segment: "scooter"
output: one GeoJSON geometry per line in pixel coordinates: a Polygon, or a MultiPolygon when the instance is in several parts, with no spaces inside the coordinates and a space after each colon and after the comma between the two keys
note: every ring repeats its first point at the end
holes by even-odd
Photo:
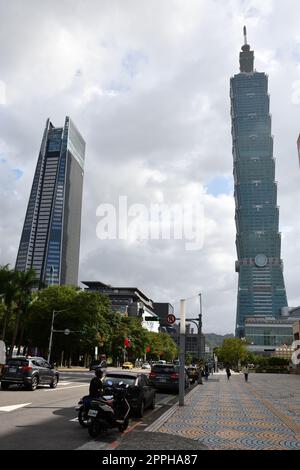
{"type": "MultiPolygon", "coordinates": [[[[90,436],[94,438],[98,436],[109,429],[117,428],[120,432],[124,432],[128,428],[129,420],[130,406],[127,400],[129,389],[122,381],[116,386],[112,387],[111,390],[113,397],[112,405],[106,398],[102,397],[101,398],[92,400],[87,414],[89,419],[88,424],[88,431],[90,436]]],[[[106,385],[113,385],[108,381],[106,385]]]]}
{"type": "MultiPolygon", "coordinates": [[[[83,396],[79,401],[78,404],[75,408],[75,409],[78,413],[78,421],[81,426],[87,428],[91,419],[88,415],[88,411],[89,411],[91,405],[92,399],[89,395],[85,395],[87,396],[83,396]]],[[[103,397],[105,400],[107,405],[111,406],[112,408],[113,402],[113,396],[111,395],[107,395],[103,397]]]]}

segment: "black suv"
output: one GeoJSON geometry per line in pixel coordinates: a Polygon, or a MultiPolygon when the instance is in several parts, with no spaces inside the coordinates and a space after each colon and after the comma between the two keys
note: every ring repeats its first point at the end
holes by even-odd
{"type": "Polygon", "coordinates": [[[9,385],[17,385],[15,384],[23,385],[28,389],[34,391],[38,385],[48,385],[52,388],[56,388],[59,379],[59,375],[58,371],[53,369],[53,368],[44,358],[38,357],[19,356],[8,359],[3,369],[1,380],[1,388],[6,391],[9,387],[9,385]]]}
{"type": "MultiPolygon", "coordinates": [[[[174,391],[178,391],[179,387],[179,366],[172,364],[154,364],[152,367],[151,372],[149,376],[150,384],[157,389],[169,389],[174,391]]],[[[189,388],[189,380],[186,368],[185,369],[185,388],[189,388]]]]}

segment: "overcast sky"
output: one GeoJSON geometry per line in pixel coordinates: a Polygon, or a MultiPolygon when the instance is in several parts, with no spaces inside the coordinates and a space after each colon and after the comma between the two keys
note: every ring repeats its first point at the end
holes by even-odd
{"type": "Polygon", "coordinates": [[[0,264],[10,263],[14,265],[42,135],[47,117],[58,127],[63,125],[65,116],[69,115],[86,141],[86,149],[80,265],[80,280],[97,280],[114,285],[136,286],[155,301],[170,301],[177,310],[179,298],[188,298],[188,316],[196,316],[199,312],[198,292],[203,293],[203,332],[234,333],[238,276],[233,265],[236,261],[230,118],[229,79],[239,71],[238,56],[243,41],[242,28],[247,25],[248,41],[255,52],[255,69],[268,73],[276,164],[285,282],[290,306],[300,305],[300,216],[300,174],[296,144],[300,128],[300,4],[298,0],[163,0],[50,0],[0,0],[0,264]],[[187,251],[183,240],[100,240],[96,237],[97,207],[103,203],[117,204],[119,195],[126,195],[130,204],[173,203],[202,201],[204,208],[204,245],[199,251],[187,251]]]}

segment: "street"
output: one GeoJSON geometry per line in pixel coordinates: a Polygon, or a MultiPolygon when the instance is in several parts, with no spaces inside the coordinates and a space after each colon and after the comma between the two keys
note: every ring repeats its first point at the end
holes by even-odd
{"type": "MultiPolygon", "coordinates": [[[[69,450],[82,449],[95,450],[113,448],[122,435],[117,431],[109,430],[106,435],[94,440],[88,435],[88,431],[80,426],[77,420],[77,413],[74,408],[81,397],[87,394],[90,380],[94,376],[94,372],[60,372],[60,380],[56,389],[51,389],[47,386],[38,388],[34,392],[12,386],[8,391],[0,391],[0,449],[20,450],[25,449],[46,449],[69,450]]],[[[141,425],[146,427],[176,401],[178,395],[165,393],[156,393],[156,410],[146,410],[143,419],[131,419],[127,432],[141,425]]]]}

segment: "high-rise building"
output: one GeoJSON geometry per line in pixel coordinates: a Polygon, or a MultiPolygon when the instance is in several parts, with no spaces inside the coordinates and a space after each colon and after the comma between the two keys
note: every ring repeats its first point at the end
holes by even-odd
{"type": "Polygon", "coordinates": [[[268,78],[265,73],[259,73],[254,70],[254,53],[247,44],[246,29],[244,26],[244,44],[240,53],[240,72],[231,78],[230,87],[233,150],[234,169],[235,199],[236,244],[237,254],[236,270],[239,274],[237,303],[236,332],[237,337],[244,337],[245,318],[255,315],[280,316],[281,308],[287,306],[287,301],[283,275],[283,265],[280,257],[281,247],[281,237],[278,230],[279,220],[279,209],[277,205],[277,184],[275,180],[275,161],[273,157],[273,139],[271,133],[271,119],[269,110],[268,78]]]}
{"type": "Polygon", "coordinates": [[[80,242],[82,195],[85,151],[85,142],[69,117],[66,117],[64,127],[54,127],[50,120],[47,120],[39,154],[28,205],[16,262],[16,270],[23,271],[33,267],[40,282],[40,286],[60,284],[77,285],[78,281],[79,255],[80,242]]]}

